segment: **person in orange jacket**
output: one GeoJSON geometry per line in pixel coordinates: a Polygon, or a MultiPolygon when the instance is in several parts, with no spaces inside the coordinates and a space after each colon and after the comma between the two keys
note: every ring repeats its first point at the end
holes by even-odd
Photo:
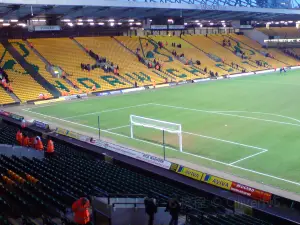
{"type": "Polygon", "coordinates": [[[47,154],[49,156],[54,154],[54,144],[52,140],[51,139],[50,137],[47,144],[46,156],[47,154]]]}
{"type": "Polygon", "coordinates": [[[22,134],[21,130],[18,130],[17,134],[16,135],[16,139],[19,145],[22,145],[23,138],[23,134],[22,134]]]}
{"type": "Polygon", "coordinates": [[[95,91],[96,89],[95,83],[92,87],[92,91],[95,91]]]}
{"type": "Polygon", "coordinates": [[[38,136],[37,135],[36,140],[35,149],[41,151],[43,151],[44,147],[40,137],[38,136]]]}
{"type": "Polygon", "coordinates": [[[25,133],[24,136],[22,146],[27,147],[29,147],[29,138],[25,133]]]}
{"type": "Polygon", "coordinates": [[[90,221],[90,212],[89,214],[90,201],[86,198],[83,197],[75,201],[72,205],[72,210],[74,213],[74,222],[78,224],[83,224],[81,225],[88,224],[90,221]]]}

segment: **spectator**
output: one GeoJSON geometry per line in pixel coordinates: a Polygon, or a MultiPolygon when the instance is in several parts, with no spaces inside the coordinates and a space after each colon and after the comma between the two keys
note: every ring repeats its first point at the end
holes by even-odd
{"type": "Polygon", "coordinates": [[[145,207],[145,211],[149,217],[148,224],[149,225],[153,225],[154,223],[154,217],[157,212],[157,210],[156,199],[150,197],[146,197],[144,200],[145,207]]]}
{"type": "Polygon", "coordinates": [[[169,200],[167,206],[165,210],[165,212],[169,212],[171,216],[171,221],[170,219],[169,225],[178,225],[178,219],[181,207],[179,201],[175,198],[173,198],[169,200]]]}
{"type": "Polygon", "coordinates": [[[88,208],[89,210],[90,205],[90,201],[86,198],[81,198],[77,200],[72,204],[72,210],[74,213],[74,222],[78,224],[88,224],[90,221],[90,214],[88,208]]]}
{"type": "Polygon", "coordinates": [[[22,145],[23,138],[23,134],[22,134],[21,130],[18,130],[16,136],[16,140],[20,146],[21,145],[22,145]]]}
{"type": "Polygon", "coordinates": [[[29,138],[25,133],[24,136],[22,146],[27,147],[29,147],[29,138]]]}
{"type": "Polygon", "coordinates": [[[47,146],[47,149],[45,155],[48,156],[53,156],[54,154],[54,144],[52,140],[50,139],[52,138],[49,138],[47,146]]]}

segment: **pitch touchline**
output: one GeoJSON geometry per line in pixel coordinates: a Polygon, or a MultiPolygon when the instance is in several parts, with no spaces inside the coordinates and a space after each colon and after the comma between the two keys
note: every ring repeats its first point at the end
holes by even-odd
{"type": "Polygon", "coordinates": [[[165,107],[180,109],[192,111],[208,113],[213,114],[224,115],[233,117],[244,118],[248,119],[264,121],[269,122],[281,124],[296,126],[300,127],[300,124],[296,124],[287,122],[283,122],[274,120],[264,119],[253,117],[237,115],[233,114],[225,113],[214,111],[209,111],[197,109],[191,108],[182,107],[178,106],[166,105],[162,104],[152,103],[154,105],[165,107]]]}
{"type": "Polygon", "coordinates": [[[106,110],[90,113],[82,114],[74,116],[62,118],[64,119],[68,119],[80,117],[86,116],[90,115],[99,114],[103,113],[116,111],[126,109],[138,107],[145,106],[152,104],[153,103],[144,103],[146,104],[142,104],[130,106],[119,108],[117,108],[106,110]]]}

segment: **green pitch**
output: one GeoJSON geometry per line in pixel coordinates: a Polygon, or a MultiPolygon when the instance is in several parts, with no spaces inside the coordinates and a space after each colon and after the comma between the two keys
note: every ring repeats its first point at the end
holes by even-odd
{"type": "Polygon", "coordinates": [[[162,156],[162,131],[141,127],[134,127],[135,140],[130,138],[130,122],[129,118],[130,114],[181,124],[183,132],[183,152],[178,151],[178,137],[174,134],[166,134],[166,155],[168,160],[172,161],[180,159],[182,163],[187,162],[220,170],[255,181],[261,182],[287,190],[300,193],[300,76],[300,71],[288,71],[285,76],[278,73],[259,76],[252,76],[227,80],[186,85],[170,88],[164,88],[136,93],[92,99],[81,101],[65,102],[30,109],[24,113],[44,120],[58,123],[63,127],[67,127],[86,132],[97,134],[97,117],[100,115],[101,135],[114,140],[119,143],[162,156]]]}

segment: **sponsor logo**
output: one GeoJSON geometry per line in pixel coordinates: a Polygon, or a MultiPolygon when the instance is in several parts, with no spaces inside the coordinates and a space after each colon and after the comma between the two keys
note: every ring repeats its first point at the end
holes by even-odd
{"type": "Polygon", "coordinates": [[[217,177],[207,174],[206,173],[202,180],[203,181],[205,182],[213,185],[216,186],[229,190],[230,190],[232,183],[232,181],[231,181],[217,177]]]}
{"type": "Polygon", "coordinates": [[[177,170],[177,174],[178,173],[191,178],[197,180],[199,180],[200,181],[203,175],[203,173],[192,169],[181,166],[179,166],[177,170]]]}

